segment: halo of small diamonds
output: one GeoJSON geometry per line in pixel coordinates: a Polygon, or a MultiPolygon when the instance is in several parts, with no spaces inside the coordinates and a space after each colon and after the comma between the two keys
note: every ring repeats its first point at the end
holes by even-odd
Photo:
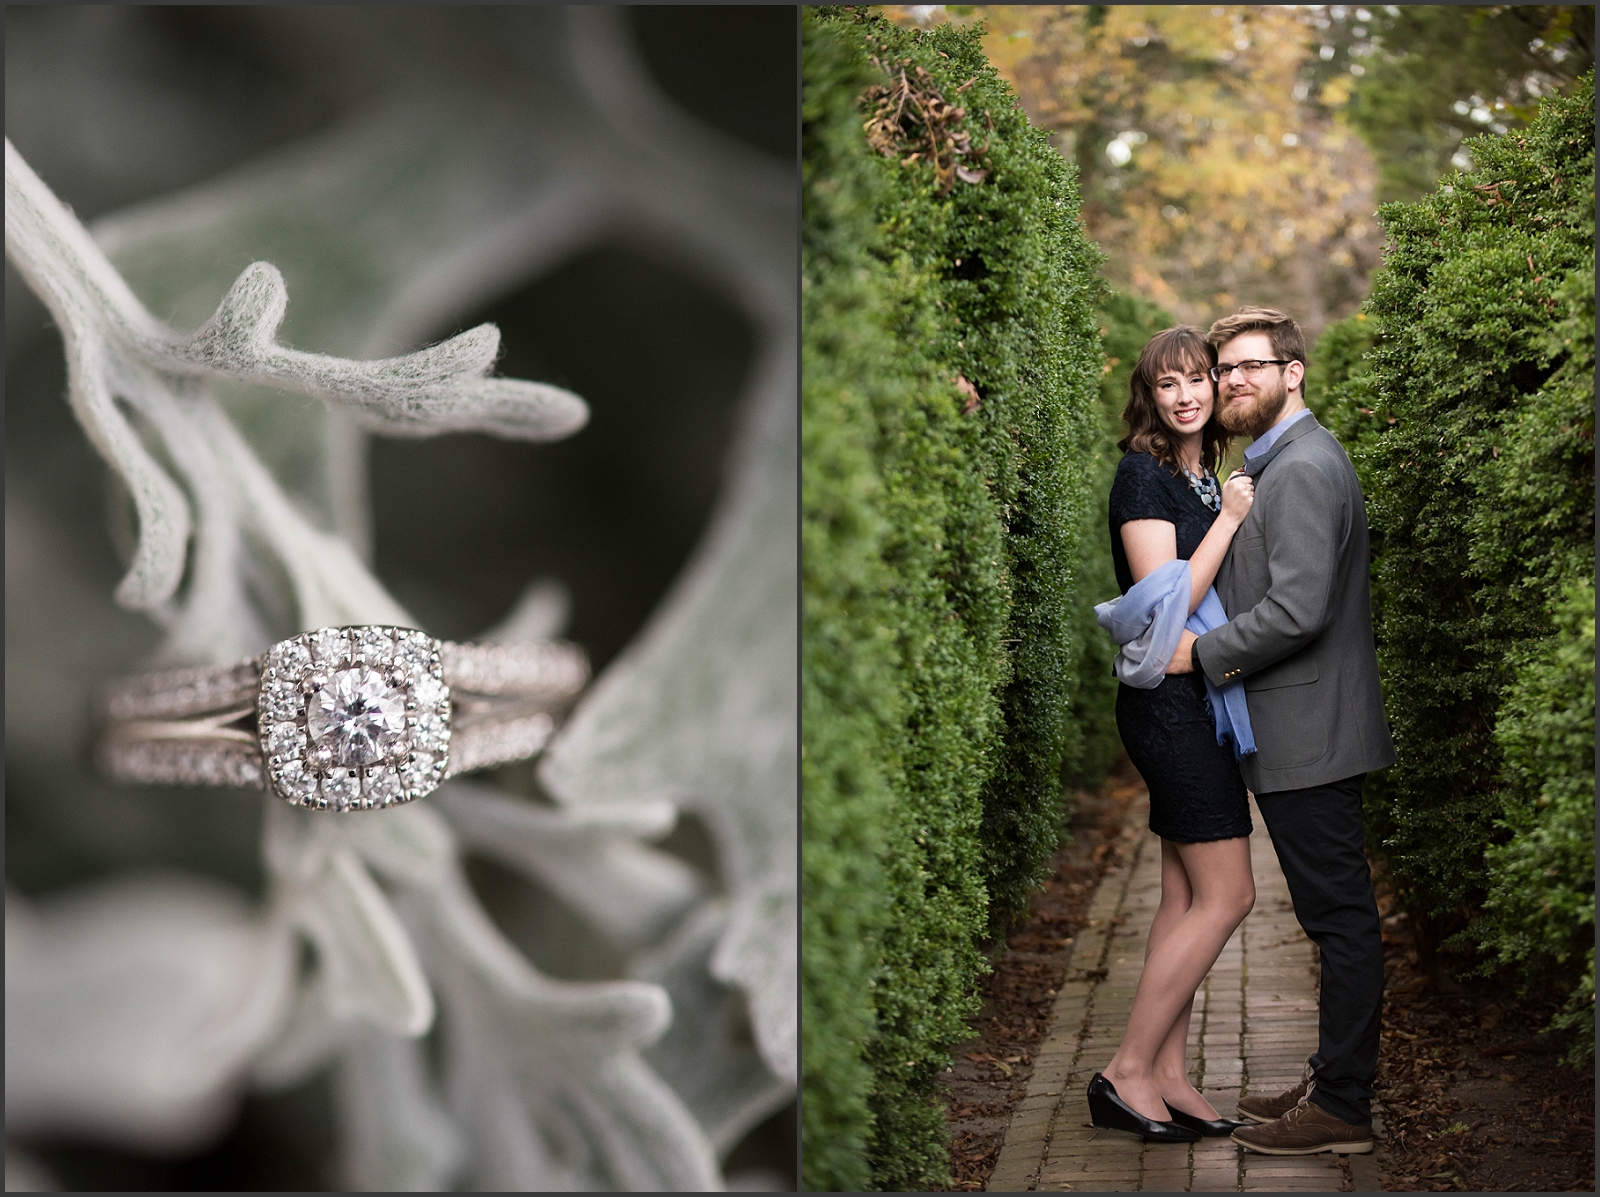
{"type": "Polygon", "coordinates": [[[448,766],[452,708],[449,687],[444,685],[439,642],[418,631],[396,627],[364,626],[318,629],[279,643],[267,653],[262,669],[258,711],[258,735],[271,786],[288,803],[319,810],[348,811],[386,807],[425,796],[438,786],[448,766]]]}

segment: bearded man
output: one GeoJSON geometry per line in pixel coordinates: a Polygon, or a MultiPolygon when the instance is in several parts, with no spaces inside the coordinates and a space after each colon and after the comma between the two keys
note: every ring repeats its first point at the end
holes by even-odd
{"type": "Polygon", "coordinates": [[[1319,1045],[1298,1085],[1275,1097],[1249,1095],[1238,1102],[1239,1114],[1261,1125],[1240,1128],[1231,1137],[1246,1148],[1267,1154],[1362,1153],[1372,1150],[1371,1103],[1378,1055],[1383,972],[1380,922],[1363,847],[1362,788],[1366,772],[1393,765],[1396,756],[1383,710],[1371,618],[1368,527],[1358,479],[1342,446],[1305,407],[1303,388],[1307,359],[1303,334],[1291,317],[1272,309],[1248,307],[1213,324],[1207,337],[1219,354],[1211,375],[1218,385],[1218,419],[1228,431],[1253,437],[1243,468],[1255,481],[1255,501],[1217,573],[1215,587],[1230,621],[1197,638],[1186,630],[1168,672],[1203,670],[1217,686],[1242,678],[1257,750],[1239,764],[1268,829],[1300,922],[1321,953],[1319,1045]]]}

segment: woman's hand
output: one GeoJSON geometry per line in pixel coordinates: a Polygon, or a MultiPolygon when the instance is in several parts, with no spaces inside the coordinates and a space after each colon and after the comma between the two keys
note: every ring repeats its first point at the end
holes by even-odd
{"type": "Polygon", "coordinates": [[[1234,471],[1223,484],[1221,511],[1190,559],[1192,591],[1189,610],[1191,614],[1197,609],[1214,580],[1230,544],[1252,506],[1254,495],[1253,479],[1240,471],[1234,471]]]}
{"type": "Polygon", "coordinates": [[[1235,470],[1222,485],[1222,498],[1221,515],[1236,525],[1242,523],[1252,507],[1254,495],[1253,479],[1241,471],[1235,470]]]}

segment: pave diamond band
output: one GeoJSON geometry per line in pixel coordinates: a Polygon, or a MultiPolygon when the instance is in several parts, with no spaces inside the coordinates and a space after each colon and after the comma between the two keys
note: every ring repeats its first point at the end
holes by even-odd
{"type": "Polygon", "coordinates": [[[98,703],[102,722],[179,718],[254,702],[260,683],[260,657],[233,665],[177,669],[149,673],[108,683],[100,691],[98,703]]]}
{"type": "MultiPolygon", "coordinates": [[[[571,697],[588,681],[588,665],[583,652],[574,645],[554,640],[524,644],[467,644],[445,641],[439,643],[444,685],[484,695],[548,696],[553,702],[571,697]]],[[[265,654],[236,664],[185,668],[147,673],[106,683],[99,692],[99,707],[103,722],[176,718],[216,711],[256,701],[265,654]]]]}
{"type": "Polygon", "coordinates": [[[540,751],[555,729],[556,715],[588,681],[587,660],[574,644],[550,641],[527,644],[463,644],[437,641],[413,629],[379,626],[321,628],[281,642],[259,657],[232,665],[162,671],[110,682],[100,691],[99,706],[105,729],[96,752],[101,771],[116,781],[269,788],[291,804],[335,812],[381,808],[425,796],[447,777],[528,757],[540,751]]]}

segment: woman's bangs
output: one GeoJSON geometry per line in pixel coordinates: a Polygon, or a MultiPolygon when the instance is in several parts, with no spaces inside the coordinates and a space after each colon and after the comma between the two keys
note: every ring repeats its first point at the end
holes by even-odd
{"type": "Polygon", "coordinates": [[[1152,351],[1147,358],[1142,371],[1151,385],[1163,374],[1171,372],[1186,376],[1191,373],[1206,373],[1214,363],[1214,356],[1208,343],[1196,335],[1180,335],[1161,338],[1161,343],[1152,346],[1152,351]]]}

